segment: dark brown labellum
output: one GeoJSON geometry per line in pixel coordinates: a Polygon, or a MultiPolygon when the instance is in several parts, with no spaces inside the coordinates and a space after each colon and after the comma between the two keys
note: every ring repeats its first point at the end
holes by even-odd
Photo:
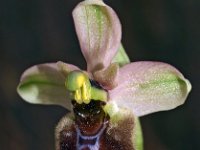
{"type": "Polygon", "coordinates": [[[102,102],[98,101],[90,101],[93,103],[87,104],[78,104],[73,100],[74,111],[74,115],[70,114],[63,118],[59,123],[56,130],[56,150],[134,150],[133,144],[131,139],[134,126],[134,117],[130,115],[126,117],[121,121],[115,125],[111,123],[109,117],[105,115],[105,114],[102,108],[102,102]]]}
{"type": "MultiPolygon", "coordinates": [[[[104,113],[103,107],[105,104],[105,102],[93,100],[88,104],[79,104],[74,100],[72,100],[73,109],[73,113],[69,114],[62,119],[58,124],[56,128],[56,150],[134,150],[132,139],[132,133],[134,126],[134,117],[130,115],[126,116],[122,121],[115,123],[111,122],[110,117],[104,113]]],[[[98,83],[94,81],[90,81],[92,86],[102,89],[98,83]]]]}

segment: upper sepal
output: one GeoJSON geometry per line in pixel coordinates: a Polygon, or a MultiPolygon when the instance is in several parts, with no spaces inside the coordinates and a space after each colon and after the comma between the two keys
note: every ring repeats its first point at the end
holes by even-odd
{"type": "Polygon", "coordinates": [[[73,12],[73,16],[76,30],[80,44],[82,52],[87,62],[87,67],[89,72],[94,72],[101,69],[106,68],[111,63],[112,59],[115,55],[120,45],[121,37],[121,25],[119,20],[116,14],[113,10],[112,8],[111,8],[102,2],[104,1],[98,0],[85,0],[77,5],[73,12]]]}
{"type": "Polygon", "coordinates": [[[64,85],[66,77],[68,72],[79,69],[75,66],[61,62],[56,62],[58,63],[48,63],[44,64],[36,65],[26,70],[21,77],[21,79],[19,84],[17,88],[17,91],[22,98],[26,101],[30,103],[41,104],[53,104],[62,106],[68,109],[69,110],[71,110],[71,106],[69,98],[69,94],[64,85]]]}
{"type": "Polygon", "coordinates": [[[159,111],[172,109],[184,103],[188,94],[191,89],[191,85],[189,81],[183,77],[183,75],[176,69],[170,65],[165,63],[157,62],[143,61],[145,62],[136,62],[123,66],[119,71],[119,77],[120,75],[118,86],[114,89],[109,91],[110,101],[114,101],[119,107],[131,109],[136,116],[142,116],[151,113],[159,111]]]}

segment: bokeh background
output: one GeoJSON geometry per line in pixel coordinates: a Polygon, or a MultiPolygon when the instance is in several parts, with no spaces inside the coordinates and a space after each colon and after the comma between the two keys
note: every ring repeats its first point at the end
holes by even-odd
{"type": "MultiPolygon", "coordinates": [[[[74,29],[71,13],[75,5],[81,0],[1,0],[0,3],[0,104],[0,150],[54,150],[54,128],[61,117],[67,113],[66,109],[56,106],[50,106],[32,105],[25,102],[16,94],[16,87],[19,81],[21,73],[27,68],[35,64],[47,62],[54,62],[60,60],[80,66],[82,68],[86,68],[86,63],[81,53],[77,38],[74,29]]],[[[115,9],[121,20],[123,29],[123,43],[126,50],[132,61],[147,60],[154,60],[167,62],[175,66],[191,81],[193,88],[185,104],[171,111],[155,113],[141,118],[144,135],[145,145],[145,150],[200,150],[200,90],[200,15],[200,0],[107,0],[106,2],[115,9]]]]}

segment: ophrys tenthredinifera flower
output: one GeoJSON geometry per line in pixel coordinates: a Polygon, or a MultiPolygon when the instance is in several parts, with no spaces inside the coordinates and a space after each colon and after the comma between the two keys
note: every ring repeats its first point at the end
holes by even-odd
{"type": "Polygon", "coordinates": [[[56,131],[56,150],[82,150],[86,149],[95,150],[117,150],[121,149],[126,150],[142,150],[142,138],[137,118],[144,115],[155,112],[172,109],[183,104],[191,88],[190,82],[176,69],[168,64],[159,62],[145,61],[130,63],[128,58],[121,44],[121,27],[119,19],[114,11],[100,0],[85,0],[76,7],[73,12],[73,16],[76,30],[82,51],[87,63],[87,71],[84,71],[73,65],[62,62],[41,64],[32,67],[28,69],[23,73],[18,89],[19,95],[25,100],[31,103],[42,104],[53,104],[60,105],[74,112],[64,117],[57,126],[56,131]]]}

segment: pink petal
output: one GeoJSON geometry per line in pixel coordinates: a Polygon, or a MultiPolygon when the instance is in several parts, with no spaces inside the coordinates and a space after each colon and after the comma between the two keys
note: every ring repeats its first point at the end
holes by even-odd
{"type": "Polygon", "coordinates": [[[181,73],[173,67],[168,64],[163,63],[159,62],[150,62],[137,62],[126,65],[120,69],[119,74],[119,83],[117,87],[109,92],[110,96],[110,101],[114,102],[120,107],[131,109],[136,116],[142,116],[151,113],[159,111],[172,109],[184,103],[187,96],[191,89],[191,85],[189,81],[183,77],[181,73]]]}
{"type": "Polygon", "coordinates": [[[116,63],[114,63],[112,64],[105,69],[97,71],[94,74],[94,79],[100,83],[104,88],[108,90],[112,89],[117,86],[118,79],[119,65],[116,63]]]}
{"type": "Polygon", "coordinates": [[[112,60],[116,53],[118,48],[119,48],[121,39],[121,25],[119,20],[116,14],[113,10],[112,8],[111,8],[102,2],[104,1],[98,0],[87,0],[78,4],[78,6],[74,9],[73,14],[75,25],[76,30],[80,44],[82,52],[87,62],[87,65],[88,71],[93,72],[97,70],[99,70],[108,66],[112,60]]]}
{"type": "Polygon", "coordinates": [[[44,64],[36,65],[28,69],[24,72],[22,76],[17,90],[20,96],[26,101],[30,103],[39,104],[51,104],[60,105],[70,110],[71,109],[71,105],[69,97],[69,94],[66,89],[64,84],[66,78],[67,72],[70,72],[74,70],[78,70],[79,69],[75,66],[61,62],[57,62],[59,63],[48,63],[44,64]]]}

